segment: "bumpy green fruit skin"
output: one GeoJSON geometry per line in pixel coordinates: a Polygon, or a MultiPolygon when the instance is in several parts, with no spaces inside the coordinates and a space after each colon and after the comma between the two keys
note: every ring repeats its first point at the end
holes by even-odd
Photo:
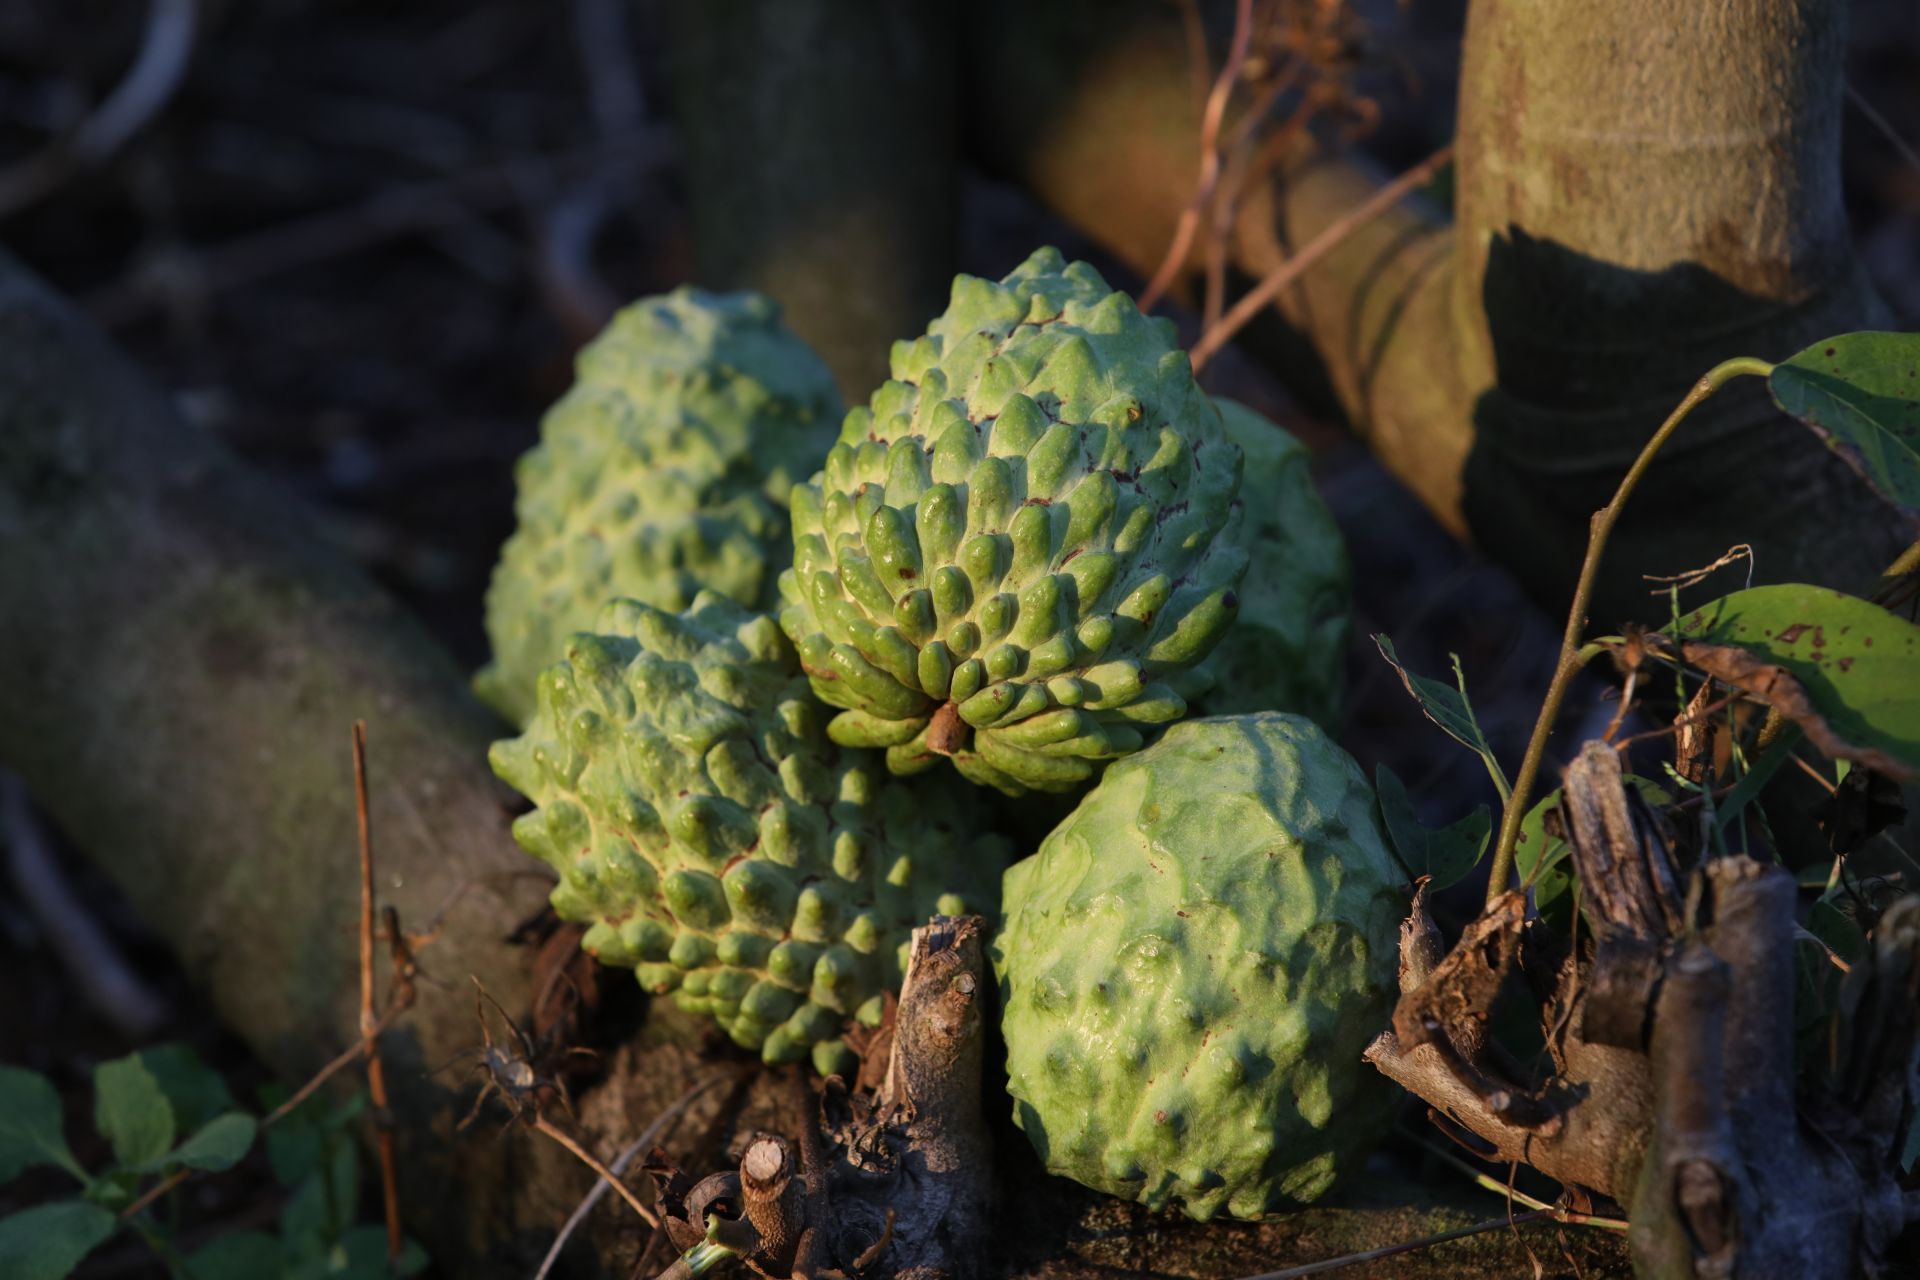
{"type": "Polygon", "coordinates": [[[1339,729],[1351,624],[1351,590],[1348,560],[1343,537],[1312,481],[1310,451],[1283,428],[1235,401],[1215,397],[1228,437],[1241,447],[1246,462],[1238,501],[1244,510],[1238,534],[1249,555],[1250,568],[1241,588],[1238,618],[1195,674],[1196,691],[1187,696],[1198,715],[1240,714],[1268,710],[1305,714],[1332,732],[1339,729]]]}
{"type": "Polygon", "coordinates": [[[706,591],[678,615],[626,600],[607,605],[593,633],[575,633],[560,661],[540,676],[538,712],[525,734],[493,745],[494,771],[538,806],[513,824],[515,839],[561,877],[550,898],[561,918],[589,924],[582,946],[606,963],[634,967],[643,986],[715,1018],[734,1040],[773,1061],[795,1060],[811,1049],[823,1071],[843,1066],[839,1036],[849,1017],[878,1020],[883,991],[898,988],[911,929],[934,914],[994,910],[1006,848],[996,837],[974,836],[951,788],[908,784],[890,777],[876,754],[840,748],[825,736],[825,717],[775,622],[706,591]]]}
{"type": "Polygon", "coordinates": [[[1247,553],[1230,534],[1242,461],[1164,320],[1150,320],[1088,266],[1043,249],[999,283],[959,276],[949,308],[920,339],[894,345],[891,379],[848,416],[820,474],[793,492],[794,567],[781,577],[782,618],[821,699],[843,709],[830,731],[843,744],[886,748],[894,772],[915,773],[949,756],[966,777],[1014,793],[1075,788],[1104,762],[1139,748],[1142,727],[1180,718],[1187,706],[1167,680],[1203,659],[1234,618],[1247,553]]]}
{"type": "Polygon", "coordinates": [[[1354,761],[1311,722],[1295,715],[1264,714],[1183,721],[1148,749],[1110,766],[1073,814],[1004,878],[1004,921],[995,944],[1015,1117],[1050,1171],[1158,1209],[1176,1201],[1194,1218],[1255,1217],[1310,1202],[1361,1162],[1388,1122],[1387,1085],[1359,1056],[1390,1018],[1394,997],[1397,929],[1409,892],[1387,845],[1369,785],[1354,761]]]}
{"type": "Polygon", "coordinates": [[[794,481],[812,473],[831,442],[843,406],[824,363],[781,324],[778,304],[754,292],[720,295],[684,288],[629,305],[579,354],[575,384],[543,419],[540,443],[517,463],[517,529],[505,545],[486,597],[486,624],[494,659],[474,679],[479,696],[512,722],[523,726],[533,713],[535,678],[557,658],[568,634],[589,626],[610,599],[631,598],[669,610],[683,609],[705,588],[758,608],[772,603],[777,575],[791,560],[786,504],[794,481]]]}

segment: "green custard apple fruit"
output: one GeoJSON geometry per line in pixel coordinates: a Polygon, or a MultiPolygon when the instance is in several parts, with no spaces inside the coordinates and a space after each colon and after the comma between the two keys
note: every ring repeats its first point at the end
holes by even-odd
{"type": "Polygon", "coordinates": [[[1388,1086],[1360,1055],[1390,1018],[1395,998],[1397,933],[1410,893],[1380,823],[1371,787],[1353,759],[1304,716],[1264,713],[1183,721],[1146,749],[1115,764],[1038,851],[1007,871],[995,954],[1015,1118],[1050,1171],[1155,1208],[1177,1202],[1201,1221],[1221,1211],[1247,1219],[1310,1202],[1358,1165],[1389,1123],[1388,1086]]]}
{"type": "Polygon", "coordinates": [[[720,295],[684,288],[627,306],[578,357],[576,383],[542,421],[540,443],[517,464],[517,528],[505,545],[486,597],[486,626],[494,658],[474,679],[480,697],[512,722],[523,726],[533,714],[535,681],[574,631],[590,626],[608,600],[629,597],[668,610],[684,609],[703,588],[756,608],[772,604],[777,576],[791,560],[786,506],[794,481],[811,475],[833,440],[842,404],[823,361],[781,324],[778,304],[754,292],[720,295]]]}
{"type": "Polygon", "coordinates": [[[1249,570],[1241,587],[1238,618],[1195,674],[1195,692],[1187,694],[1194,714],[1237,714],[1269,710],[1301,713],[1334,732],[1339,723],[1351,626],[1351,586],[1344,539],[1312,481],[1310,452],[1296,438],[1263,416],[1229,399],[1215,398],[1228,434],[1246,457],[1239,501],[1244,510],[1238,534],[1249,555],[1249,570]]]}
{"type": "Polygon", "coordinates": [[[681,614],[623,600],[606,606],[593,633],[576,633],[538,682],[538,712],[522,736],[494,744],[494,771],[538,806],[513,824],[516,840],[560,875],[550,900],[562,919],[588,924],[582,946],[605,963],[634,967],[643,986],[715,1018],[734,1040],[774,1061],[796,1060],[811,1048],[823,1071],[836,1067],[848,1018],[879,1019],[882,992],[898,988],[911,929],[932,915],[993,911],[1007,848],[996,837],[976,835],[947,779],[894,780],[876,754],[841,748],[825,735],[827,712],[812,696],[790,647],[772,619],[705,591],[681,614]]]}
{"type": "Polygon", "coordinates": [[[920,339],[894,345],[891,379],[848,416],[820,474],[793,492],[794,566],[781,578],[782,620],[821,699],[843,709],[829,731],[842,744],[885,748],[893,771],[910,774],[949,757],[966,777],[1010,792],[1073,789],[1105,761],[1139,748],[1142,726],[1178,719],[1187,707],[1166,679],[1202,660],[1234,618],[1247,553],[1230,534],[1242,462],[1166,321],[1149,319],[1089,267],[1043,248],[1001,282],[959,276],[948,309],[920,339]]]}

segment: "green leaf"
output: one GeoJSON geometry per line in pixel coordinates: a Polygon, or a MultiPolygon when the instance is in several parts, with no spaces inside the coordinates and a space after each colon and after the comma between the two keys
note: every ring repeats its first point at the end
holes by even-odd
{"type": "Polygon", "coordinates": [[[1920,334],[1855,332],[1819,342],[1776,366],[1767,381],[1776,404],[1811,427],[1909,521],[1920,525],[1920,334]]]}
{"type": "Polygon", "coordinates": [[[136,1056],[157,1082],[172,1108],[176,1123],[183,1132],[198,1129],[216,1116],[234,1109],[233,1099],[224,1081],[190,1046],[180,1043],[169,1043],[142,1050],[136,1056]]]}
{"type": "Polygon", "coordinates": [[[87,1174],[74,1157],[64,1140],[62,1107],[57,1093],[45,1076],[19,1067],[0,1066],[0,1184],[10,1180],[26,1168],[43,1164],[57,1165],[85,1183],[87,1174]]]}
{"type": "Polygon", "coordinates": [[[1514,851],[1515,866],[1522,884],[1531,886],[1536,909],[1545,922],[1564,936],[1571,926],[1573,873],[1568,861],[1570,847],[1563,838],[1547,833],[1545,816],[1561,803],[1561,789],[1555,789],[1533,805],[1523,820],[1514,851]]]}
{"type": "Polygon", "coordinates": [[[1715,826],[1721,832],[1726,832],[1790,757],[1801,740],[1802,734],[1795,728],[1785,728],[1773,743],[1747,771],[1715,809],[1715,826]]]}
{"type": "Polygon", "coordinates": [[[1376,767],[1376,789],[1383,818],[1397,855],[1411,878],[1431,877],[1430,890],[1436,893],[1452,886],[1469,875],[1487,850],[1492,827],[1490,811],[1484,804],[1453,824],[1437,829],[1427,828],[1419,819],[1400,779],[1384,764],[1376,767]]]}
{"type": "Polygon", "coordinates": [[[77,1200],[41,1205],[0,1219],[0,1275],[10,1280],[60,1280],[71,1273],[84,1257],[112,1234],[117,1224],[115,1216],[105,1209],[77,1200]]]}
{"type": "Polygon", "coordinates": [[[286,1269],[284,1252],[279,1240],[263,1232],[240,1232],[220,1236],[188,1257],[188,1269],[195,1280],[271,1280],[282,1275],[286,1269]]]}
{"type": "Polygon", "coordinates": [[[412,1276],[424,1269],[427,1259],[424,1249],[412,1239],[404,1240],[401,1255],[390,1268],[387,1255],[387,1238],[384,1226],[361,1225],[347,1229],[329,1258],[333,1264],[328,1274],[338,1280],[385,1280],[390,1276],[412,1276]]]}
{"type": "Polygon", "coordinates": [[[1811,742],[1829,758],[1853,760],[1901,781],[1920,781],[1920,627],[1868,601],[1828,589],[1801,584],[1779,584],[1737,592],[1686,614],[1676,626],[1686,661],[1767,702],[1798,724],[1811,742]]]}
{"type": "Polygon", "coordinates": [[[1404,686],[1420,705],[1426,716],[1456,740],[1480,755],[1503,802],[1510,793],[1510,785],[1476,720],[1465,691],[1465,683],[1457,655],[1452,655],[1457,688],[1409,672],[1401,665],[1389,636],[1380,634],[1373,637],[1383,656],[1400,676],[1404,686]]]}
{"type": "Polygon", "coordinates": [[[109,1139],[119,1163],[131,1167],[146,1166],[165,1153],[172,1142],[176,1128],[171,1106],[155,1078],[135,1055],[99,1064],[94,1073],[96,1127],[109,1139]]]}
{"type": "Polygon", "coordinates": [[[176,1164],[204,1171],[219,1172],[230,1168],[241,1160],[252,1146],[258,1130],[258,1124],[254,1117],[240,1112],[231,1112],[215,1118],[172,1151],[148,1164],[149,1169],[176,1164]]]}

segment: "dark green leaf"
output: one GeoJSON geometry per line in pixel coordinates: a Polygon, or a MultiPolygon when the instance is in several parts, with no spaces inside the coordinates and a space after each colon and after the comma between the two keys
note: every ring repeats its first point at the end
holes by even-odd
{"type": "Polygon", "coordinates": [[[1766,701],[1799,726],[1813,744],[1830,758],[1851,760],[1903,781],[1920,780],[1920,627],[1868,601],[1828,589],[1801,584],[1779,584],[1737,592],[1686,614],[1677,625],[1685,657],[1691,664],[1766,701]]]}
{"type": "Polygon", "coordinates": [[[214,1117],[234,1108],[233,1099],[221,1076],[208,1066],[190,1046],[180,1043],[168,1043],[139,1051],[137,1057],[157,1082],[172,1108],[176,1124],[182,1132],[198,1129],[214,1117]]]}
{"type": "Polygon", "coordinates": [[[1798,729],[1789,727],[1783,730],[1771,745],[1740,779],[1733,788],[1715,807],[1715,825],[1721,831],[1727,831],[1790,757],[1803,736],[1798,729]]]}
{"type": "Polygon", "coordinates": [[[1855,920],[1838,906],[1832,897],[1824,897],[1814,904],[1809,916],[1808,931],[1843,961],[1851,965],[1861,960],[1868,946],[1866,935],[1855,920]]]}
{"type": "Polygon", "coordinates": [[[231,1112],[212,1120],[172,1151],[150,1163],[149,1168],[177,1164],[205,1171],[217,1172],[229,1169],[247,1154],[252,1145],[258,1130],[257,1120],[243,1113],[231,1112]]]}
{"type": "Polygon", "coordinates": [[[10,1180],[29,1167],[48,1163],[65,1169],[84,1182],[87,1176],[70,1151],[63,1137],[63,1115],[59,1097],[49,1081],[37,1073],[17,1067],[0,1066],[0,1184],[10,1180]]]}
{"type": "Polygon", "coordinates": [[[1385,764],[1376,767],[1376,787],[1383,819],[1400,861],[1411,877],[1430,876],[1434,893],[1452,886],[1472,871],[1486,851],[1492,827],[1489,809],[1484,804],[1453,824],[1437,829],[1427,828],[1419,819],[1400,779],[1385,764]]]}
{"type": "Polygon", "coordinates": [[[155,1078],[135,1055],[99,1064],[94,1071],[95,1121],[100,1133],[108,1138],[121,1165],[141,1168],[164,1154],[173,1141],[175,1126],[171,1107],[155,1078]]]}
{"type": "Polygon", "coordinates": [[[1389,637],[1381,633],[1373,637],[1380,652],[1399,675],[1408,691],[1420,705],[1426,716],[1456,740],[1480,755],[1502,799],[1510,793],[1510,785],[1474,716],[1465,691],[1464,675],[1460,668],[1457,655],[1453,659],[1457,688],[1412,673],[1402,666],[1389,637]]]}
{"type": "Polygon", "coordinates": [[[325,1148],[324,1133],[314,1123],[294,1123],[301,1113],[298,1111],[266,1132],[266,1149],[276,1179],[283,1187],[294,1188],[313,1173],[317,1167],[325,1148]]]}
{"type": "Polygon", "coordinates": [[[1856,332],[1819,342],[1776,366],[1767,381],[1778,407],[1809,425],[1910,522],[1920,523],[1920,334],[1856,332]]]}
{"type": "Polygon", "coordinates": [[[282,1234],[291,1259],[297,1263],[301,1258],[324,1254],[351,1222],[358,1205],[359,1169],[356,1144],[344,1136],[331,1136],[319,1168],[295,1189],[281,1215],[282,1234]]]}
{"type": "Polygon", "coordinates": [[[112,1234],[117,1223],[113,1214],[97,1206],[74,1200],[43,1205],[0,1219],[0,1275],[10,1280],[60,1280],[71,1273],[84,1257],[112,1234]]]}
{"type": "Polygon", "coordinates": [[[188,1267],[195,1280],[275,1280],[285,1272],[285,1254],[278,1240],[263,1232],[238,1232],[221,1236],[188,1257],[188,1267]]]}
{"type": "Polygon", "coordinates": [[[408,1276],[418,1274],[426,1265],[427,1257],[420,1245],[410,1239],[404,1240],[402,1252],[395,1265],[390,1268],[387,1255],[387,1236],[384,1226],[363,1225],[351,1228],[343,1234],[334,1256],[338,1260],[330,1275],[345,1280],[384,1280],[391,1275],[408,1276]]]}

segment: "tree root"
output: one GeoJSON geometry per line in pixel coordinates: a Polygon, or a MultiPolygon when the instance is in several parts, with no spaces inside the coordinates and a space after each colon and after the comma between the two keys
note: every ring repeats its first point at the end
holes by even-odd
{"type": "Polygon", "coordinates": [[[1794,880],[1786,870],[1744,857],[1711,858],[1696,872],[1684,898],[1665,830],[1623,779],[1617,752],[1596,741],[1568,769],[1565,785],[1569,840],[1596,938],[1556,962],[1557,978],[1541,1004],[1553,1069],[1541,1080],[1501,1059],[1485,1038],[1486,1009],[1511,975],[1542,968],[1521,891],[1497,898],[1447,955],[1435,963],[1423,898],[1403,935],[1402,992],[1393,1027],[1368,1049],[1367,1060],[1431,1105],[1434,1122],[1484,1160],[1527,1164],[1575,1189],[1607,1196],[1631,1208],[1631,1242],[1640,1274],[1656,1277],[1837,1277],[1874,1273],[1915,1209],[1897,1182],[1893,1146],[1913,1111],[1920,966],[1920,897],[1909,896],[1885,912],[1868,954],[1847,977],[1825,1071],[1797,1086],[1794,1053],[1794,880]]]}
{"type": "Polygon", "coordinates": [[[736,1169],[695,1183],[658,1153],[648,1166],[658,1184],[669,1236],[684,1256],[670,1273],[696,1273],[718,1245],[767,1278],[877,1275],[960,1280],[980,1274],[993,1191],[992,1154],[980,1102],[985,993],[990,989],[982,948],[983,922],[977,917],[939,918],[915,931],[881,1082],[870,1090],[829,1077],[817,1096],[799,1073],[793,1078],[805,1101],[798,1140],[763,1134],[749,1143],[736,1169]]]}

